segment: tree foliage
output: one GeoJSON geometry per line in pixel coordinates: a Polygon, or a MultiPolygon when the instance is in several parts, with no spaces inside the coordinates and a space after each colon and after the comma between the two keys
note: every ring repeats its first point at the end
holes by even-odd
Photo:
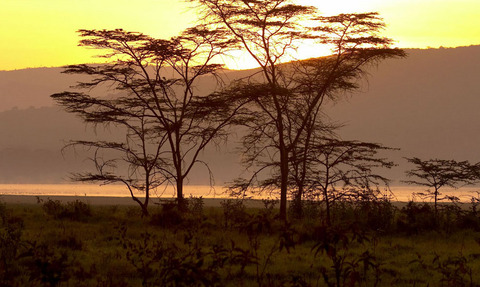
{"type": "Polygon", "coordinates": [[[380,192],[381,185],[388,187],[389,180],[378,173],[380,168],[390,168],[394,166],[393,162],[378,156],[378,153],[384,151],[393,149],[374,143],[369,143],[357,141],[349,141],[327,138],[311,143],[311,151],[306,160],[308,164],[306,172],[307,175],[304,183],[307,187],[304,191],[306,196],[317,194],[319,193],[325,203],[326,209],[326,222],[329,226],[331,222],[331,215],[330,210],[333,203],[338,200],[357,201],[367,201],[376,200],[378,196],[386,196],[380,192]]]}
{"type": "Polygon", "coordinates": [[[246,125],[250,131],[244,139],[244,152],[247,164],[252,167],[258,166],[251,179],[238,182],[235,186],[243,190],[253,183],[260,171],[278,170],[280,175],[279,187],[280,195],[280,217],[285,221],[290,169],[289,162],[293,151],[318,125],[320,111],[327,99],[335,99],[343,92],[347,92],[358,88],[358,81],[364,74],[368,66],[390,57],[404,56],[403,51],[391,48],[391,39],[379,36],[379,32],[384,26],[382,19],[375,13],[346,14],[330,17],[320,16],[314,7],[298,5],[288,0],[262,1],[230,0],[191,0],[204,9],[205,17],[210,23],[227,29],[231,38],[238,41],[241,45],[260,66],[260,74],[251,77],[236,85],[252,100],[250,107],[253,121],[248,121],[246,125]],[[286,65],[281,64],[294,58],[295,49],[306,42],[333,47],[331,56],[293,62],[286,65]]]}
{"type": "Polygon", "coordinates": [[[421,193],[420,195],[434,198],[435,213],[438,214],[438,201],[451,197],[442,198],[441,196],[440,189],[445,186],[453,188],[457,188],[461,185],[466,185],[473,184],[479,181],[480,169],[480,163],[472,164],[467,161],[461,161],[438,159],[423,160],[415,157],[411,158],[406,158],[406,160],[415,166],[410,170],[406,171],[406,176],[413,179],[403,181],[408,184],[425,186],[429,189],[425,193],[421,193]]]}
{"type": "Polygon", "coordinates": [[[378,34],[385,25],[377,13],[342,14],[328,17],[321,16],[314,7],[299,5],[290,0],[188,0],[203,9],[202,24],[168,40],[158,39],[139,33],[120,30],[80,30],[80,45],[103,51],[108,64],[68,66],[65,73],[91,75],[92,81],[80,83],[79,88],[92,89],[105,84],[117,94],[104,98],[81,92],[66,92],[53,95],[54,99],[68,111],[76,114],[89,123],[122,127],[126,132],[126,140],[117,142],[93,141],[74,141],[71,145],[81,145],[95,149],[93,158],[98,172],[76,175],[79,180],[123,183],[127,185],[133,198],[146,210],[150,191],[162,183],[175,183],[178,201],[183,201],[183,184],[193,167],[202,162],[199,157],[201,151],[210,143],[227,136],[223,129],[231,123],[242,124],[249,130],[243,140],[244,162],[254,171],[250,179],[237,182],[232,188],[242,191],[268,186],[280,190],[280,219],[286,220],[287,195],[304,193],[308,164],[319,164],[308,160],[320,148],[313,139],[324,132],[329,133],[322,114],[325,102],[337,100],[341,95],[359,88],[359,81],[366,73],[368,67],[388,58],[405,56],[403,51],[392,47],[392,41],[378,34]],[[247,77],[236,81],[229,88],[200,96],[195,85],[204,76],[217,76],[222,66],[213,61],[229,49],[241,49],[248,52],[260,67],[247,77]],[[297,47],[305,44],[330,47],[333,55],[305,60],[295,60],[297,47]],[[298,169],[297,162],[302,158],[302,180],[291,181],[298,169]],[[129,164],[128,172],[118,173],[118,161],[129,164]],[[134,190],[145,192],[146,197],[143,203],[135,197],[134,190]],[[117,152],[117,157],[109,158],[100,152],[107,150],[117,152]]]}
{"type": "Polygon", "coordinates": [[[199,158],[200,152],[210,143],[225,136],[224,128],[231,123],[242,104],[232,97],[226,100],[223,94],[215,93],[208,95],[201,94],[197,89],[197,83],[203,75],[216,77],[222,66],[211,61],[234,43],[224,37],[224,31],[220,29],[211,30],[204,26],[198,26],[187,30],[179,36],[166,40],[153,38],[141,33],[118,30],[80,30],[80,45],[101,50],[108,63],[99,65],[75,65],[66,67],[64,73],[90,76],[91,80],[77,84],[77,88],[89,91],[103,85],[107,85],[111,95],[95,95],[83,92],[65,92],[52,95],[53,99],[68,111],[78,115],[87,123],[109,127],[121,127],[125,133],[124,140],[115,142],[97,141],[73,141],[70,145],[81,145],[95,150],[93,158],[96,169],[95,173],[76,174],[75,179],[83,181],[97,181],[105,183],[122,183],[127,186],[133,199],[141,205],[146,215],[150,193],[161,184],[170,183],[175,184],[178,202],[183,201],[183,184],[193,167],[199,163],[207,164],[199,158]],[[119,171],[119,162],[128,163],[128,170],[123,172],[119,171]],[[143,202],[137,197],[136,192],[142,192],[145,196],[143,202]]]}

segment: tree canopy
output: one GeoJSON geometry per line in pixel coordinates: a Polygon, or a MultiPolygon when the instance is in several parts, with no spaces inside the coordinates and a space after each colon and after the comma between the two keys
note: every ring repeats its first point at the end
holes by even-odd
{"type": "MultiPolygon", "coordinates": [[[[286,222],[287,196],[304,193],[308,165],[320,163],[309,159],[327,149],[314,140],[333,133],[323,116],[326,101],[337,101],[343,95],[359,88],[359,80],[364,77],[368,68],[388,58],[405,56],[404,51],[392,47],[392,40],[379,34],[385,25],[377,13],[356,13],[324,17],[314,7],[297,4],[290,0],[190,0],[203,10],[200,24],[171,39],[158,39],[136,32],[128,32],[121,30],[80,30],[80,45],[100,50],[109,63],[98,65],[76,65],[67,67],[65,73],[89,75],[91,80],[79,84],[78,88],[89,90],[106,84],[115,94],[100,98],[87,92],[67,92],[55,94],[53,98],[69,112],[79,115],[85,122],[100,125],[122,127],[126,132],[125,140],[117,142],[95,141],[73,141],[72,145],[81,145],[96,149],[93,158],[98,173],[76,175],[77,179],[125,183],[130,190],[132,196],[146,211],[150,190],[165,182],[175,184],[178,202],[183,201],[183,185],[194,166],[206,163],[200,159],[200,153],[209,144],[227,136],[226,127],[231,124],[243,125],[248,130],[243,140],[243,157],[246,165],[255,171],[253,176],[231,187],[246,190],[268,185],[280,191],[280,218],[286,222]],[[223,66],[214,59],[230,50],[244,49],[261,67],[244,78],[233,81],[229,86],[202,94],[197,91],[196,85],[200,78],[207,75],[217,77],[223,66]],[[297,61],[296,49],[306,43],[319,47],[329,47],[333,53],[329,56],[297,61]],[[122,161],[129,165],[128,171],[119,176],[115,170],[122,161]],[[146,196],[143,204],[134,195],[134,189],[144,192],[146,196]],[[300,166],[303,170],[303,180],[291,181],[300,166]],[[123,154],[109,158],[99,151],[111,150],[123,154]]],[[[350,146],[358,143],[349,142],[350,146]]]]}
{"type": "Polygon", "coordinates": [[[222,93],[202,94],[196,90],[196,83],[203,76],[209,75],[215,77],[222,66],[211,61],[233,43],[223,36],[224,31],[220,29],[210,30],[203,26],[199,26],[187,30],[179,36],[167,40],[154,38],[140,33],[121,30],[80,30],[80,45],[101,50],[108,63],[99,65],[75,65],[66,67],[65,73],[91,76],[90,80],[78,84],[77,88],[88,91],[103,85],[108,85],[109,90],[115,93],[111,95],[95,95],[83,92],[66,92],[54,94],[52,98],[69,112],[79,115],[85,122],[97,125],[121,127],[125,130],[125,139],[121,142],[89,141],[73,141],[70,145],[80,145],[95,149],[93,159],[97,173],[76,174],[75,179],[83,181],[97,181],[105,183],[121,182],[127,186],[134,200],[138,202],[146,215],[150,192],[163,183],[172,183],[176,188],[178,202],[183,202],[183,183],[195,165],[206,163],[199,158],[201,151],[209,144],[226,135],[224,128],[231,123],[243,104],[232,97],[226,99],[222,93]],[[119,171],[118,162],[128,163],[128,169],[123,172],[119,171]],[[144,193],[145,197],[143,203],[138,199],[135,190],[144,193]],[[107,150],[116,154],[105,154],[107,150]]]}
{"type": "Polygon", "coordinates": [[[435,213],[437,213],[437,202],[445,198],[438,197],[441,196],[440,189],[445,186],[453,188],[457,188],[461,185],[466,185],[473,184],[479,181],[480,177],[480,163],[472,164],[468,161],[462,161],[439,159],[434,159],[424,160],[414,157],[412,158],[407,158],[405,159],[415,167],[405,172],[408,177],[413,179],[403,181],[406,182],[404,183],[425,186],[430,189],[424,193],[420,193],[420,195],[434,198],[435,213]]]}
{"type": "MultiPolygon", "coordinates": [[[[333,100],[343,93],[358,89],[358,81],[364,74],[367,67],[387,58],[404,56],[403,50],[391,48],[392,40],[379,36],[379,32],[384,26],[382,19],[375,13],[342,14],[329,17],[320,16],[314,7],[300,5],[288,0],[262,1],[228,0],[190,0],[203,8],[204,16],[209,25],[221,26],[228,31],[230,38],[237,41],[240,45],[259,64],[261,75],[249,78],[236,86],[243,86],[240,90],[251,98],[250,107],[253,120],[245,124],[251,130],[244,140],[246,158],[249,166],[257,165],[257,171],[276,169],[280,175],[279,187],[280,193],[280,217],[286,221],[287,196],[289,189],[289,159],[295,149],[319,124],[321,110],[326,100],[333,100]],[[290,62],[287,66],[281,64],[294,58],[296,48],[307,42],[332,48],[332,56],[290,62]]],[[[247,180],[238,185],[243,189],[253,181],[247,180]]]]}

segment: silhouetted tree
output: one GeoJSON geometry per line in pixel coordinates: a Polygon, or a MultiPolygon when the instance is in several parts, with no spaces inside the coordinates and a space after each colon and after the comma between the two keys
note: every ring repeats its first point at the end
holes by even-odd
{"type": "Polygon", "coordinates": [[[296,4],[291,0],[257,1],[233,0],[190,0],[204,8],[205,18],[210,24],[221,25],[230,31],[230,36],[241,43],[242,47],[260,65],[260,73],[237,84],[237,93],[243,93],[251,99],[252,120],[245,123],[251,132],[243,140],[245,161],[249,167],[258,167],[250,179],[237,181],[232,187],[242,193],[254,184],[262,171],[279,170],[280,181],[271,181],[271,188],[280,189],[280,219],[286,220],[287,197],[289,189],[289,159],[295,146],[305,138],[304,134],[309,132],[306,126],[319,111],[326,99],[334,99],[340,93],[358,88],[356,83],[363,74],[366,67],[386,58],[404,55],[403,51],[390,48],[391,40],[378,35],[378,31],[385,26],[376,13],[344,14],[332,17],[319,17],[315,8],[296,4]],[[280,64],[292,60],[293,51],[307,41],[332,47],[333,56],[293,62],[287,65],[280,64]]]}
{"type": "Polygon", "coordinates": [[[314,151],[313,142],[322,139],[326,140],[336,138],[337,136],[335,130],[340,127],[329,124],[323,124],[316,119],[317,114],[315,114],[307,124],[306,127],[307,132],[305,133],[304,137],[292,150],[290,158],[290,168],[292,171],[290,175],[290,182],[293,193],[292,195],[294,203],[294,210],[298,217],[302,215],[302,201],[306,195],[313,194],[311,183],[312,175],[309,171],[315,163],[309,159],[316,159],[316,156],[311,153],[314,151]]]}
{"type": "Polygon", "coordinates": [[[189,29],[179,36],[168,40],[156,39],[140,33],[118,30],[80,30],[81,40],[80,45],[105,51],[104,56],[111,62],[100,65],[75,65],[66,67],[65,73],[91,76],[92,80],[78,84],[78,88],[90,90],[101,85],[107,85],[110,91],[117,91],[114,95],[96,95],[74,92],[65,92],[52,95],[55,100],[69,112],[79,115],[87,123],[124,128],[126,138],[120,142],[88,141],[75,141],[70,144],[95,148],[94,160],[96,168],[96,173],[77,174],[75,179],[83,181],[97,181],[105,183],[121,182],[127,186],[133,199],[141,205],[144,215],[149,214],[147,209],[151,191],[161,184],[170,183],[175,185],[179,204],[183,203],[183,184],[193,167],[199,163],[207,164],[199,159],[200,152],[210,143],[225,136],[224,128],[230,123],[241,106],[231,97],[227,100],[220,94],[201,95],[197,90],[196,84],[201,77],[207,75],[216,77],[221,65],[212,63],[212,59],[234,44],[231,40],[225,39],[222,29],[210,30],[202,25],[189,29]],[[126,162],[129,168],[127,172],[122,173],[118,171],[118,162],[126,162]],[[118,155],[108,158],[99,150],[117,151],[118,155]],[[145,198],[142,203],[135,194],[135,190],[145,193],[145,198]]]}
{"type": "Polygon", "coordinates": [[[473,184],[479,180],[480,170],[480,163],[472,164],[467,161],[461,161],[437,159],[424,160],[414,157],[405,159],[416,166],[413,169],[406,171],[407,177],[414,179],[402,181],[409,184],[425,186],[429,189],[424,193],[420,193],[420,195],[430,197],[434,199],[435,217],[437,221],[438,211],[438,201],[448,198],[440,198],[441,194],[439,190],[445,186],[457,188],[461,185],[473,184]]]}
{"type": "MultiPolygon", "coordinates": [[[[347,141],[328,138],[313,141],[310,145],[310,150],[308,154],[306,176],[307,194],[315,194],[319,192],[326,206],[326,221],[327,225],[331,225],[331,207],[334,202],[338,200],[352,200],[356,201],[361,200],[365,201],[376,200],[378,195],[381,195],[380,189],[380,185],[388,187],[389,180],[377,173],[379,168],[390,168],[395,165],[393,162],[378,156],[379,151],[393,150],[379,144],[356,141],[347,141]]],[[[300,201],[298,197],[295,200],[300,201]]]]}

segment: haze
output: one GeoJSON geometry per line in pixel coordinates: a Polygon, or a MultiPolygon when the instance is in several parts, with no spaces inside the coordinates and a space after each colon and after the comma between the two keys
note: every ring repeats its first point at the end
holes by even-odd
{"type": "MultiPolygon", "coordinates": [[[[371,71],[369,79],[358,94],[352,96],[329,109],[329,114],[333,120],[347,124],[341,131],[342,137],[380,143],[402,149],[389,155],[399,166],[382,174],[394,180],[397,185],[407,167],[402,157],[417,156],[423,158],[454,158],[460,160],[480,161],[478,150],[480,143],[480,115],[477,110],[480,105],[480,87],[477,82],[480,77],[480,45],[462,48],[446,49],[406,50],[409,55],[406,59],[386,61],[371,71]]],[[[49,95],[66,89],[82,78],[61,74],[61,68],[40,68],[24,70],[0,72],[0,159],[0,183],[57,183],[68,178],[70,172],[83,171],[92,167],[91,162],[84,160],[83,156],[70,150],[62,155],[60,151],[66,141],[74,139],[93,139],[96,135],[77,118],[54,105],[49,95]]],[[[237,177],[242,169],[239,165],[239,154],[233,153],[239,137],[232,136],[230,147],[213,148],[206,151],[202,158],[207,159],[214,173],[216,182],[220,185],[237,177]]],[[[189,184],[208,184],[204,170],[200,168],[192,174],[189,184]]],[[[246,72],[235,71],[228,75],[232,78],[244,77],[246,72]]],[[[98,134],[101,138],[114,136],[100,129],[98,134]]],[[[213,80],[206,79],[201,88],[214,84],[213,80]]]]}

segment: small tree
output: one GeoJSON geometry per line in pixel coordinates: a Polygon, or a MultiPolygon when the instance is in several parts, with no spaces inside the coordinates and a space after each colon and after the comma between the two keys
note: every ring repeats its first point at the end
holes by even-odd
{"type": "Polygon", "coordinates": [[[424,160],[414,157],[405,159],[416,166],[413,169],[406,171],[407,177],[414,179],[402,181],[409,184],[425,186],[428,188],[425,193],[420,194],[424,196],[434,198],[434,207],[436,221],[438,214],[438,202],[448,197],[441,197],[440,189],[445,186],[456,188],[462,185],[466,185],[473,184],[479,180],[480,170],[480,163],[475,164],[471,164],[467,161],[461,161],[437,159],[424,160]]]}
{"type": "Polygon", "coordinates": [[[141,205],[144,215],[149,214],[147,209],[151,191],[163,183],[172,183],[176,188],[178,203],[183,206],[183,186],[185,180],[194,166],[199,163],[205,163],[199,159],[200,152],[209,144],[226,135],[224,128],[230,124],[241,105],[236,103],[232,96],[227,101],[221,93],[213,93],[207,96],[199,94],[195,85],[202,76],[216,76],[222,65],[211,63],[213,58],[223,53],[234,42],[224,39],[222,29],[211,30],[204,26],[198,26],[187,30],[181,35],[168,40],[156,39],[140,33],[118,30],[80,30],[81,40],[80,45],[105,51],[104,56],[111,62],[101,65],[76,65],[67,67],[65,73],[91,76],[92,80],[78,84],[78,88],[91,90],[101,85],[108,85],[110,91],[116,91],[114,95],[96,95],[74,92],[65,92],[52,95],[54,99],[69,112],[79,115],[85,122],[122,128],[125,133],[125,140],[116,142],[98,141],[75,141],[70,144],[90,147],[96,149],[93,158],[97,172],[78,174],[74,177],[78,180],[108,183],[120,182],[127,186],[133,199],[141,205]],[[119,171],[119,162],[128,163],[128,170],[124,172],[119,171]],[[143,202],[135,195],[135,191],[143,192],[146,196],[143,202]],[[108,155],[100,151],[109,151],[108,155]]]}
{"type": "MultiPolygon", "coordinates": [[[[326,224],[331,225],[331,206],[335,201],[348,199],[359,200],[369,200],[376,199],[379,192],[380,185],[388,186],[389,180],[377,173],[379,168],[391,168],[395,164],[384,158],[378,157],[379,152],[393,149],[374,143],[369,143],[357,141],[347,141],[329,138],[320,138],[312,141],[309,146],[310,151],[306,154],[308,158],[304,159],[299,158],[298,162],[307,162],[306,169],[298,173],[305,174],[303,184],[305,187],[302,194],[296,194],[295,200],[301,202],[301,196],[310,196],[319,193],[325,204],[326,208],[326,224]]],[[[296,167],[304,168],[304,165],[296,167]]]]}

